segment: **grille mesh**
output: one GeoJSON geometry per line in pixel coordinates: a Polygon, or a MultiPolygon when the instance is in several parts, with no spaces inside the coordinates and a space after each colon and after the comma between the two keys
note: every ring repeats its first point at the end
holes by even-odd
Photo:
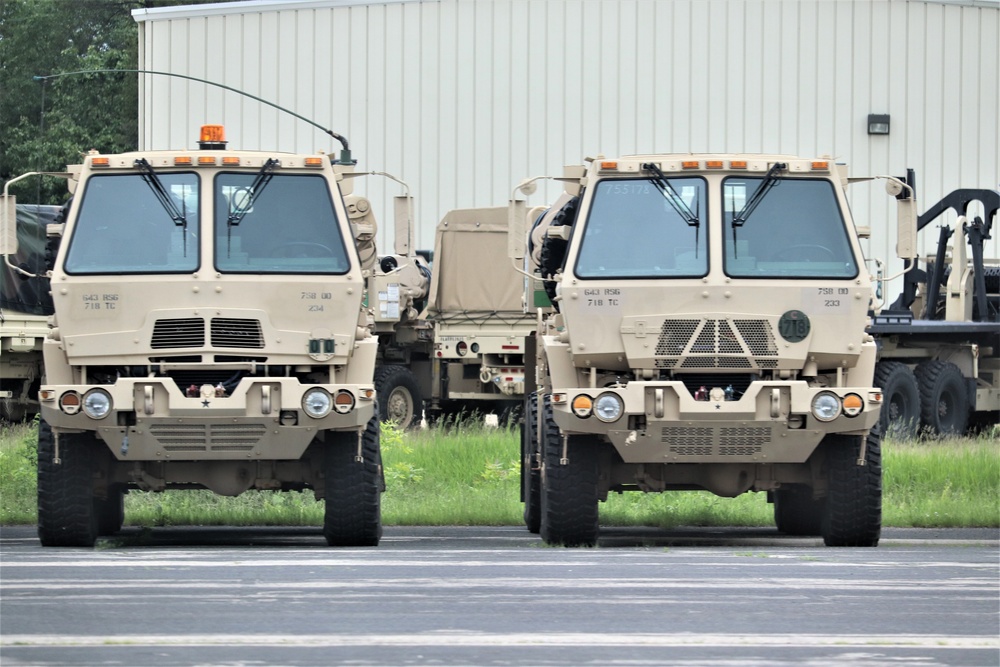
{"type": "Polygon", "coordinates": [[[750,457],[761,453],[764,445],[772,438],[772,430],[768,427],[717,427],[713,426],[695,427],[686,427],[664,426],[661,432],[661,441],[668,446],[669,453],[678,456],[694,456],[750,457]]]}
{"type": "Polygon", "coordinates": [[[258,320],[248,319],[222,318],[212,318],[211,323],[211,339],[213,347],[221,347],[253,349],[261,349],[265,346],[261,325],[258,320]]]}
{"type": "Polygon", "coordinates": [[[205,343],[205,321],[200,318],[180,318],[176,319],[162,319],[155,322],[151,340],[151,349],[203,347],[205,343]]]}
{"type": "Polygon", "coordinates": [[[150,427],[150,433],[166,451],[175,452],[240,452],[252,450],[259,442],[268,428],[263,424],[157,424],[150,427]]]}
{"type": "Polygon", "coordinates": [[[767,320],[747,320],[707,319],[703,320],[667,320],[663,323],[655,351],[655,365],[659,368],[703,369],[714,368],[743,369],[770,368],[776,367],[778,351],[771,326],[767,320]]]}

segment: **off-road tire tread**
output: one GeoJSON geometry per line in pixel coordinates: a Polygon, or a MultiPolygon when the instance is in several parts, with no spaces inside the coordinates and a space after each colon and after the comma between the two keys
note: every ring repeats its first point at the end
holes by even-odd
{"type": "Polygon", "coordinates": [[[362,449],[363,462],[356,462],[357,442],[355,433],[339,433],[329,434],[325,450],[325,471],[324,490],[325,500],[324,535],[329,546],[377,546],[382,535],[381,516],[381,492],[383,488],[381,469],[380,438],[380,423],[377,412],[368,423],[363,434],[362,449]]]}
{"type": "Polygon", "coordinates": [[[874,376],[874,386],[882,388],[883,401],[880,418],[881,433],[890,434],[901,439],[910,439],[916,436],[920,427],[922,402],[918,382],[912,371],[905,364],[895,361],[882,361],[877,364],[874,376]],[[905,394],[905,401],[909,407],[908,413],[893,423],[889,423],[890,417],[889,407],[891,403],[893,393],[901,392],[905,394]]]}
{"type": "Polygon", "coordinates": [[[112,485],[108,490],[106,499],[94,498],[95,510],[98,526],[98,534],[104,536],[114,535],[120,531],[124,522],[124,489],[118,485],[112,485]]]}
{"type": "Polygon", "coordinates": [[[775,524],[778,530],[786,535],[799,536],[817,536],[822,534],[824,503],[812,497],[812,488],[800,486],[791,486],[787,488],[781,488],[775,492],[774,507],[775,524]]]}
{"type": "Polygon", "coordinates": [[[562,437],[554,420],[550,400],[545,396],[543,431],[541,442],[545,466],[540,495],[541,514],[540,533],[543,541],[549,544],[569,547],[592,546],[596,544],[599,531],[598,506],[599,501],[598,488],[599,473],[596,446],[592,443],[571,437],[568,449],[569,464],[563,466],[560,462],[562,454],[562,437]]]}
{"type": "Polygon", "coordinates": [[[86,434],[65,434],[60,436],[59,452],[61,464],[54,463],[55,438],[48,423],[40,421],[38,432],[38,459],[37,482],[38,512],[38,536],[43,547],[92,547],[98,536],[98,523],[95,511],[94,488],[95,459],[97,452],[92,438],[86,434]]]}
{"type": "Polygon", "coordinates": [[[524,427],[522,441],[522,488],[524,507],[523,517],[526,526],[530,533],[538,534],[541,526],[541,509],[540,505],[541,481],[541,473],[535,466],[538,450],[538,439],[534,436],[537,424],[537,392],[533,392],[526,399],[526,408],[524,412],[524,427]]]}
{"type": "Polygon", "coordinates": [[[827,547],[874,547],[878,545],[881,531],[882,501],[881,433],[877,426],[868,433],[864,466],[856,465],[863,436],[828,435],[824,440],[828,478],[828,492],[826,500],[822,536],[827,547]]]}
{"type": "MultiPolygon", "coordinates": [[[[542,242],[542,246],[539,258],[539,266],[542,278],[551,279],[562,267],[564,263],[568,242],[562,239],[545,237],[542,242]]],[[[553,219],[549,227],[571,226],[575,220],[579,205],[579,197],[575,197],[566,202],[553,219]]],[[[555,299],[556,295],[556,283],[549,280],[543,280],[544,289],[554,308],[558,311],[558,303],[555,299]]]]}
{"type": "Polygon", "coordinates": [[[970,408],[965,379],[958,367],[951,363],[938,360],[931,360],[920,363],[914,370],[920,394],[920,418],[922,426],[939,435],[960,435],[964,433],[968,425],[970,408]],[[938,414],[938,403],[942,392],[952,383],[957,414],[952,426],[945,428],[938,414]]]}

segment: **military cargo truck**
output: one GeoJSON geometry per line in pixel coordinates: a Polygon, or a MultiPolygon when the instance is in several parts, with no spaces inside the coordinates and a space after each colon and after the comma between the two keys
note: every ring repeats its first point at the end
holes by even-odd
{"type": "Polygon", "coordinates": [[[522,301],[522,277],[506,261],[508,208],[462,209],[447,212],[436,228],[433,265],[411,248],[412,225],[403,223],[409,208],[403,201],[397,207],[394,254],[382,256],[374,267],[367,297],[379,342],[379,367],[375,376],[382,418],[406,426],[420,419],[423,410],[430,418],[462,410],[507,414],[522,403],[524,382],[524,338],[535,326],[534,315],[525,313],[522,301]]]}
{"type": "MultiPolygon", "coordinates": [[[[977,429],[989,428],[1000,422],[1000,259],[984,257],[984,241],[990,238],[1000,205],[1000,192],[986,189],[960,189],[934,204],[916,219],[918,232],[951,211],[955,218],[939,226],[936,253],[907,262],[903,280],[903,290],[893,302],[875,310],[869,330],[877,339],[880,354],[875,377],[885,396],[881,420],[884,431],[905,439],[920,433],[935,435],[958,435],[977,429]],[[974,204],[980,206],[983,216],[972,214],[974,204]]],[[[915,174],[909,169],[906,181],[915,188],[915,174]]]]}
{"type": "MultiPolygon", "coordinates": [[[[538,308],[540,324],[535,340],[535,373],[529,372],[522,444],[525,523],[548,544],[593,545],[599,536],[598,506],[611,492],[705,490],[724,497],[763,491],[774,504],[775,525],[787,534],[820,535],[828,546],[877,546],[881,525],[880,392],[873,383],[877,344],[865,330],[873,288],[844,193],[845,173],[829,160],[776,155],[684,155],[596,158],[557,177],[566,190],[554,206],[525,210],[525,202],[513,202],[510,253],[531,277],[526,297],[538,308]]],[[[911,229],[908,202],[902,201],[901,228],[911,229]]],[[[529,193],[538,179],[530,179],[517,188],[529,193]]]]}
{"type": "MultiPolygon", "coordinates": [[[[113,155],[89,154],[76,172],[67,174],[74,196],[62,226],[51,231],[61,239],[50,276],[55,312],[43,348],[45,377],[41,384],[38,454],[39,537],[45,546],[86,546],[121,527],[125,491],[206,488],[223,495],[237,495],[250,489],[311,490],[325,502],[324,534],[329,545],[376,545],[381,535],[380,494],[383,489],[374,378],[377,345],[362,307],[365,285],[357,244],[364,244],[362,225],[351,228],[350,164],[332,164],[329,156],[230,150],[219,126],[204,126],[198,150],[146,151],[113,155]]],[[[11,199],[5,186],[2,253],[8,258],[17,250],[11,199]]]]}
{"type": "Polygon", "coordinates": [[[10,260],[19,271],[5,264],[0,265],[0,419],[11,421],[31,420],[38,412],[37,394],[42,375],[42,343],[48,333],[48,318],[53,312],[46,265],[47,226],[56,222],[61,207],[44,205],[34,206],[19,205],[16,209],[18,252],[10,260]]]}

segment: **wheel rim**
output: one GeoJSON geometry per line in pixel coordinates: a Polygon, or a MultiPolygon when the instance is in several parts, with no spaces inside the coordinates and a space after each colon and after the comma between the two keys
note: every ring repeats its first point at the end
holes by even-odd
{"type": "Polygon", "coordinates": [[[954,397],[949,391],[944,391],[939,398],[937,408],[938,416],[940,424],[944,427],[949,428],[954,426],[956,414],[954,397]]]}
{"type": "Polygon", "coordinates": [[[403,426],[407,426],[412,420],[414,416],[414,412],[413,399],[409,392],[402,388],[396,388],[389,395],[386,406],[388,419],[397,423],[403,426]]]}

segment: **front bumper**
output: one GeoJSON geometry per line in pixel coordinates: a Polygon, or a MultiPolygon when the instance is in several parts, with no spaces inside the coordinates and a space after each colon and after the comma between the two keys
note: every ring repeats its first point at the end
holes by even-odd
{"type": "Polygon", "coordinates": [[[695,400],[683,383],[675,381],[633,381],[626,386],[607,388],[558,388],[553,391],[553,419],[564,433],[602,435],[610,441],[626,463],[801,463],[806,461],[824,437],[830,434],[864,434],[877,424],[881,402],[881,393],[868,387],[819,388],[800,381],[761,381],[752,383],[739,400],[695,400]],[[812,414],[811,406],[814,397],[821,392],[831,392],[842,398],[848,394],[855,394],[863,398],[863,409],[851,418],[843,413],[830,421],[821,421],[812,414]],[[583,394],[595,399],[603,393],[613,393],[622,400],[622,416],[610,423],[599,420],[594,414],[581,418],[572,409],[573,398],[583,394]]]}
{"type": "Polygon", "coordinates": [[[294,460],[300,458],[318,432],[328,430],[346,431],[363,429],[374,414],[374,387],[370,385],[304,385],[294,378],[243,378],[229,396],[188,396],[169,378],[122,378],[111,385],[42,385],[41,416],[57,431],[96,431],[119,460],[134,461],[207,460],[294,460]],[[354,407],[344,415],[334,411],[321,418],[311,418],[302,408],[303,394],[314,387],[323,388],[332,395],[347,389],[355,398],[354,407]],[[112,408],[102,419],[93,419],[82,412],[67,414],[60,406],[60,397],[73,390],[82,396],[97,387],[110,394],[112,408]]]}

